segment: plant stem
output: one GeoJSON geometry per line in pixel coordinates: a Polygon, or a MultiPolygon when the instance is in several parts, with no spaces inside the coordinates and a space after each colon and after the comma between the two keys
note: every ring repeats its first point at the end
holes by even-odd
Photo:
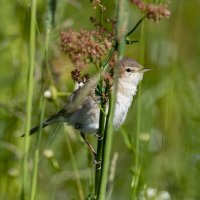
{"type": "Polygon", "coordinates": [[[48,8],[47,12],[46,27],[45,45],[45,54],[46,52],[45,59],[45,63],[44,63],[47,70],[48,76],[50,80],[51,85],[53,86],[55,85],[54,82],[51,71],[49,64],[47,58],[48,60],[48,53],[49,43],[51,32],[55,22],[55,17],[57,2],[57,0],[48,0],[48,8]]]}
{"type": "MultiPolygon", "coordinates": [[[[105,120],[106,114],[105,116],[106,110],[106,103],[104,99],[102,97],[102,91],[104,86],[103,85],[103,79],[102,77],[100,81],[101,97],[100,114],[99,126],[99,130],[98,137],[99,138],[97,146],[97,154],[96,159],[97,163],[95,169],[95,191],[94,196],[96,196],[98,192],[100,180],[101,172],[102,168],[101,170],[102,153],[103,145],[104,129],[105,125],[105,120]]],[[[102,67],[103,71],[106,71],[108,64],[109,61],[113,54],[114,50],[114,48],[112,48],[109,53],[107,57],[100,67],[101,69],[102,67]]]]}
{"type": "MultiPolygon", "coordinates": [[[[114,87],[114,91],[109,91],[109,108],[108,113],[106,117],[106,123],[105,127],[103,143],[102,162],[102,170],[100,178],[99,188],[97,198],[101,200],[105,199],[108,176],[108,172],[109,168],[111,151],[113,134],[113,120],[115,109],[116,96],[117,92],[118,82],[118,72],[119,70],[117,65],[115,68],[114,76],[115,74],[114,80],[115,84],[114,87]]],[[[120,60],[123,56],[125,45],[125,32],[127,27],[128,21],[127,0],[119,0],[118,13],[118,19],[117,34],[118,54],[118,60],[120,60]]]]}
{"type": "Polygon", "coordinates": [[[50,36],[52,28],[53,20],[54,19],[53,17],[55,13],[55,9],[54,9],[56,1],[54,0],[49,0],[48,4],[47,15],[46,28],[45,41],[44,60],[44,64],[42,70],[42,87],[41,91],[40,108],[40,116],[39,125],[40,123],[39,129],[37,134],[36,143],[36,147],[34,153],[34,159],[33,172],[32,179],[30,196],[30,200],[34,200],[36,195],[37,179],[38,170],[39,152],[39,147],[41,135],[42,131],[41,132],[42,126],[42,124],[44,116],[45,104],[45,100],[43,96],[43,92],[44,74],[44,68],[45,66],[48,70],[49,69],[48,62],[48,52],[50,36]]]}
{"type": "MultiPolygon", "coordinates": [[[[104,134],[105,118],[106,103],[103,99],[102,97],[101,99],[101,108],[104,109],[100,111],[100,116],[99,127],[98,140],[97,149],[97,153],[96,160],[97,162],[95,170],[95,197],[97,194],[99,186],[99,182],[101,173],[101,162],[102,156],[103,140],[104,134]]],[[[103,79],[101,79],[100,82],[100,87],[103,88],[103,79]]]]}
{"type": "MultiPolygon", "coordinates": [[[[138,90],[137,111],[137,122],[136,135],[135,152],[135,156],[134,173],[132,179],[131,188],[132,186],[132,199],[136,200],[137,199],[137,195],[139,179],[140,175],[141,169],[139,161],[139,157],[140,141],[139,139],[141,122],[141,97],[142,83],[140,83],[138,90]]],[[[140,57],[140,63],[143,64],[144,62],[144,51],[145,43],[144,30],[145,26],[144,25],[144,21],[141,25],[141,32],[140,57]]]]}
{"type": "Polygon", "coordinates": [[[142,17],[137,23],[126,35],[126,37],[130,36],[139,26],[147,16],[146,15],[142,17]]]}
{"type": "Polygon", "coordinates": [[[36,145],[35,145],[36,147],[34,153],[34,160],[33,169],[32,182],[31,187],[30,200],[34,200],[36,196],[37,177],[38,171],[39,152],[39,147],[42,131],[42,124],[44,117],[45,104],[45,100],[43,96],[42,95],[40,102],[40,121],[39,119],[40,124],[39,129],[36,136],[37,136],[36,141],[36,145]]]}
{"type": "Polygon", "coordinates": [[[112,56],[115,50],[116,49],[112,48],[109,53],[108,56],[101,66],[102,69],[103,67],[104,71],[106,71],[108,64],[108,63],[112,56]]]}
{"type": "Polygon", "coordinates": [[[109,160],[111,152],[113,129],[113,121],[112,123],[113,115],[114,104],[113,96],[111,93],[111,91],[109,91],[109,109],[108,113],[106,117],[106,122],[104,134],[102,154],[102,169],[100,179],[98,194],[99,199],[103,199],[105,198],[108,175],[109,161],[109,160]]]}
{"type": "Polygon", "coordinates": [[[35,32],[36,28],[35,26],[36,14],[36,10],[37,0],[32,0],[31,3],[31,12],[30,27],[30,31],[29,50],[29,62],[28,77],[27,86],[26,115],[25,133],[24,142],[24,150],[23,169],[22,189],[21,192],[21,199],[25,199],[26,198],[28,181],[28,157],[30,141],[29,135],[29,131],[31,127],[31,122],[32,104],[32,100],[34,83],[33,74],[34,76],[35,56],[35,32]]]}
{"type": "Polygon", "coordinates": [[[82,184],[80,178],[80,177],[77,166],[73,151],[71,143],[68,136],[65,133],[66,138],[65,136],[66,140],[67,146],[70,156],[74,170],[74,171],[76,178],[76,182],[78,190],[79,195],[79,199],[82,200],[86,199],[83,197],[85,196],[83,190],[82,184]]]}

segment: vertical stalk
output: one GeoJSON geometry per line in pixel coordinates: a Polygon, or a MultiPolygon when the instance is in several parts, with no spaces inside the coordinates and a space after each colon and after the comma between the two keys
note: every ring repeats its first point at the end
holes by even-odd
{"type": "Polygon", "coordinates": [[[104,136],[103,142],[102,161],[102,170],[100,176],[100,180],[98,194],[99,199],[105,199],[107,182],[108,177],[109,161],[110,156],[111,152],[112,141],[113,129],[113,120],[114,99],[112,93],[111,95],[111,91],[109,91],[109,109],[108,113],[106,117],[106,122],[104,136]]]}
{"type": "Polygon", "coordinates": [[[48,61],[48,53],[49,43],[51,32],[55,22],[55,15],[57,3],[57,0],[48,0],[48,7],[47,14],[46,27],[45,44],[45,57],[44,64],[47,70],[48,77],[50,80],[51,85],[54,86],[53,76],[52,78],[52,76],[50,67],[48,61]]]}
{"type": "MultiPolygon", "coordinates": [[[[116,66],[114,74],[115,76],[114,83],[115,81],[114,90],[115,91],[109,91],[109,108],[108,113],[106,117],[106,122],[104,134],[104,139],[103,143],[104,143],[103,147],[102,158],[102,169],[99,186],[98,194],[97,198],[101,200],[101,199],[105,199],[108,176],[109,164],[112,144],[113,132],[113,119],[114,115],[116,98],[118,83],[118,66],[116,66]]],[[[125,47],[125,34],[127,27],[128,21],[127,0],[119,0],[118,21],[117,30],[117,34],[118,54],[118,60],[120,60],[123,56],[124,51],[125,47]]]]}
{"type": "Polygon", "coordinates": [[[34,84],[33,73],[34,75],[35,57],[35,32],[36,28],[35,26],[36,14],[36,10],[37,0],[32,0],[31,3],[31,12],[30,27],[30,31],[29,50],[29,63],[27,87],[26,110],[26,118],[25,131],[24,146],[24,150],[23,169],[22,188],[21,193],[21,199],[25,199],[26,198],[25,196],[27,192],[28,178],[28,159],[29,147],[30,143],[29,132],[31,125],[32,102],[33,90],[34,84]]]}
{"type": "MultiPolygon", "coordinates": [[[[103,145],[104,144],[103,140],[104,136],[104,132],[106,117],[105,112],[106,114],[106,103],[102,96],[103,91],[102,91],[104,86],[103,85],[103,78],[101,78],[100,83],[100,90],[101,100],[101,104],[99,124],[99,130],[98,135],[99,139],[97,145],[97,153],[96,160],[97,162],[95,170],[95,187],[94,196],[97,196],[100,181],[101,173],[102,167],[101,169],[102,163],[101,164],[102,159],[102,155],[103,145]]],[[[107,66],[108,68],[108,63],[113,54],[114,50],[114,48],[112,48],[109,53],[108,56],[102,64],[101,67],[104,70],[102,71],[106,71],[107,66]]]]}
{"type": "MultiPolygon", "coordinates": [[[[98,136],[99,138],[97,146],[97,153],[96,160],[97,162],[95,170],[95,197],[97,194],[99,186],[99,182],[101,173],[101,160],[102,156],[103,140],[104,134],[105,118],[106,102],[105,103],[102,96],[101,103],[101,108],[104,110],[100,110],[100,114],[99,127],[99,131],[98,136]]],[[[103,88],[103,79],[101,79],[100,82],[100,88],[103,88]]]]}
{"type": "Polygon", "coordinates": [[[79,195],[79,199],[82,200],[86,199],[85,198],[84,195],[85,197],[82,185],[80,178],[80,177],[77,166],[73,151],[71,143],[68,136],[65,133],[65,135],[67,146],[70,156],[72,163],[72,164],[76,178],[76,182],[78,190],[79,195]]]}
{"type": "Polygon", "coordinates": [[[36,136],[37,136],[36,141],[35,149],[34,154],[33,168],[32,181],[31,185],[30,200],[32,200],[36,199],[36,192],[37,180],[38,170],[39,154],[39,148],[40,140],[42,132],[42,124],[44,117],[45,104],[45,100],[43,96],[42,95],[40,102],[40,118],[39,122],[40,124],[39,129],[36,136]]]}
{"type": "Polygon", "coordinates": [[[37,178],[38,172],[39,153],[39,148],[40,140],[42,132],[42,124],[44,116],[45,104],[45,100],[43,96],[43,92],[44,74],[44,67],[46,67],[49,73],[48,58],[48,52],[50,36],[54,19],[56,5],[56,1],[54,0],[49,0],[48,2],[47,17],[46,26],[45,41],[44,58],[42,72],[42,86],[41,91],[40,108],[39,125],[40,123],[39,129],[37,135],[35,149],[34,153],[33,168],[32,180],[31,185],[30,200],[34,200],[36,197],[37,178]]]}
{"type": "MultiPolygon", "coordinates": [[[[141,167],[140,166],[139,156],[140,142],[139,137],[140,133],[141,119],[141,97],[142,83],[140,83],[138,90],[137,110],[137,122],[136,135],[135,152],[134,160],[135,160],[134,170],[134,174],[133,174],[131,186],[132,188],[132,199],[136,200],[137,198],[137,193],[139,180],[141,167]]],[[[140,59],[139,59],[141,64],[145,63],[144,62],[144,50],[145,44],[144,29],[145,27],[144,20],[141,25],[141,33],[140,42],[141,40],[140,47],[140,59]]]]}

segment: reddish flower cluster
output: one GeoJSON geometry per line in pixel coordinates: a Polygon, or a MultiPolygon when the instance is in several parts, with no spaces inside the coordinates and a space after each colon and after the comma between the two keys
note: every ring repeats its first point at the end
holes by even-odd
{"type": "Polygon", "coordinates": [[[63,32],[61,33],[62,47],[65,53],[67,53],[75,65],[76,67],[81,68],[81,69],[86,67],[87,65],[87,61],[88,59],[95,63],[98,63],[101,59],[107,52],[107,50],[111,48],[112,47],[112,43],[98,31],[88,31],[84,29],[82,29],[78,32],[71,30],[66,31],[68,32],[63,32]]]}
{"type": "Polygon", "coordinates": [[[130,2],[134,4],[142,11],[146,13],[148,18],[151,19],[152,19],[156,22],[162,19],[163,18],[168,18],[171,14],[170,10],[167,7],[169,6],[166,4],[158,4],[160,5],[152,4],[147,4],[142,0],[130,0],[130,2]]]}
{"type": "Polygon", "coordinates": [[[114,37],[113,34],[108,32],[105,28],[100,25],[93,19],[90,20],[95,24],[97,30],[91,31],[85,30],[87,29],[82,29],[78,32],[71,30],[71,29],[65,32],[61,32],[61,44],[62,48],[64,51],[70,58],[75,65],[75,69],[72,73],[72,77],[74,81],[79,82],[80,80],[80,71],[88,66],[88,62],[91,62],[97,64],[95,65],[99,65],[103,58],[111,48],[113,44],[114,37]]]}
{"type": "Polygon", "coordinates": [[[76,82],[80,84],[80,83],[84,83],[89,79],[89,75],[87,74],[86,74],[83,76],[81,76],[81,71],[80,70],[76,68],[76,69],[71,72],[72,79],[76,82]]]}

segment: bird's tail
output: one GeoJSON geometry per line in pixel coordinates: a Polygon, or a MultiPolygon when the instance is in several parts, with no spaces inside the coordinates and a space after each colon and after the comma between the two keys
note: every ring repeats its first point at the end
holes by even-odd
{"type": "MultiPolygon", "coordinates": [[[[48,119],[43,122],[42,121],[41,128],[45,128],[47,126],[56,122],[60,122],[61,121],[59,115],[57,114],[53,114],[55,115],[50,116],[48,119]]],[[[33,127],[30,131],[30,135],[31,135],[35,133],[39,130],[40,126],[41,125],[37,125],[33,127]]],[[[20,137],[24,137],[26,135],[24,134],[20,137]]]]}
{"type": "MultiPolygon", "coordinates": [[[[38,125],[34,126],[32,129],[31,127],[30,134],[31,135],[35,133],[39,130],[40,125],[38,125]]],[[[47,121],[45,121],[41,124],[41,128],[44,128],[50,124],[51,123],[47,123],[47,121]]]]}

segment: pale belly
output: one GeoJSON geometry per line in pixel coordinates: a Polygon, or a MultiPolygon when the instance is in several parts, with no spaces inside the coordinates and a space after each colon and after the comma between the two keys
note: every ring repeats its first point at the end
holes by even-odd
{"type": "MultiPolygon", "coordinates": [[[[85,109],[84,108],[79,110],[73,114],[73,115],[68,118],[67,123],[73,126],[81,132],[86,134],[93,133],[97,133],[99,128],[99,120],[100,110],[98,106],[97,106],[95,102],[92,102],[92,106],[85,109]]],[[[126,97],[128,96],[125,97],[121,95],[118,95],[116,104],[114,116],[113,121],[114,128],[117,129],[122,125],[126,118],[127,113],[132,101],[132,96],[126,97]]]]}
{"type": "Polygon", "coordinates": [[[127,114],[128,111],[132,101],[133,96],[132,98],[132,96],[128,97],[127,96],[125,97],[121,95],[119,96],[118,96],[116,104],[114,117],[113,122],[114,128],[117,129],[123,124],[126,118],[127,114]]]}

